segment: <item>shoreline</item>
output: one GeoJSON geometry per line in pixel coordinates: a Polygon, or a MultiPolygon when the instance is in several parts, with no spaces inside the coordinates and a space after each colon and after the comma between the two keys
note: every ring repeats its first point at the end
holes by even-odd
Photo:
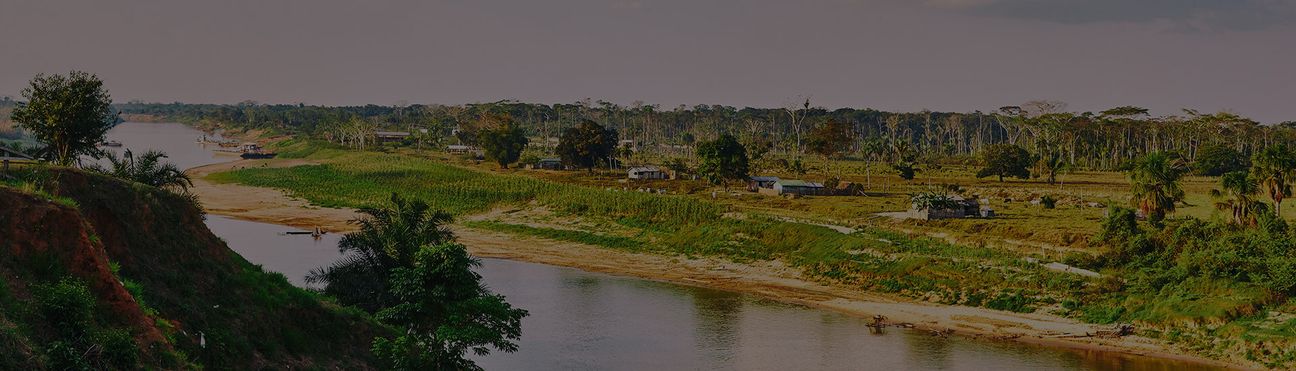
{"type": "MultiPolygon", "coordinates": [[[[1137,336],[1109,339],[1091,337],[1065,338],[1061,336],[1083,336],[1112,326],[1096,326],[1053,315],[1011,313],[982,308],[933,304],[818,283],[801,278],[799,272],[776,261],[743,264],[715,258],[701,258],[625,252],[580,244],[478,230],[452,225],[455,234],[473,255],[566,267],[593,272],[757,295],[777,301],[824,309],[864,318],[879,315],[887,316],[888,323],[909,323],[919,330],[934,331],[953,330],[955,336],[996,341],[1013,341],[1041,346],[1118,354],[1125,357],[1146,357],[1235,369],[1253,369],[1247,366],[1185,354],[1168,348],[1159,341],[1137,336]]],[[[244,220],[276,224],[306,229],[323,228],[333,233],[343,233],[355,230],[355,225],[348,222],[357,216],[356,210],[323,208],[290,197],[280,190],[214,182],[204,179],[208,174],[244,167],[288,167],[314,163],[306,160],[238,160],[186,169],[194,180],[193,193],[198,196],[208,213],[244,220]]]]}

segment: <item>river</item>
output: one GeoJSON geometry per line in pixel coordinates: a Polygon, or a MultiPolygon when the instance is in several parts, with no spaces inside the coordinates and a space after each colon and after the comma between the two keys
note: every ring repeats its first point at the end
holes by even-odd
{"type": "MultiPolygon", "coordinates": [[[[519,352],[476,357],[478,364],[489,370],[969,370],[1211,370],[1210,366],[1109,352],[1059,349],[1017,343],[934,336],[918,331],[890,329],[881,334],[871,334],[864,319],[825,310],[777,302],[759,296],[581,271],[564,267],[485,258],[479,272],[492,290],[507,297],[510,303],[531,312],[524,320],[519,352]]],[[[317,240],[308,236],[283,234],[293,228],[208,215],[207,226],[247,260],[284,274],[292,283],[303,286],[306,273],[339,257],[336,247],[339,235],[326,235],[317,240]]],[[[232,160],[233,156],[215,154],[194,142],[203,133],[179,124],[125,123],[109,131],[109,137],[138,153],[150,148],[164,151],[182,168],[232,160]]]]}

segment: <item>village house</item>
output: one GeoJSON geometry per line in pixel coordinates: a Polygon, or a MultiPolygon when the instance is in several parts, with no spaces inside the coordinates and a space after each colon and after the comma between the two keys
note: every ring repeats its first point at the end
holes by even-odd
{"type": "Polygon", "coordinates": [[[410,137],[412,133],[401,131],[376,131],[374,134],[378,143],[396,143],[401,142],[410,137]]]}
{"type": "Polygon", "coordinates": [[[790,180],[780,179],[775,181],[772,189],[775,194],[782,195],[819,195],[824,194],[825,189],[822,183],[807,182],[802,180],[790,180]]]}
{"type": "Polygon", "coordinates": [[[780,180],[778,177],[770,176],[751,176],[747,183],[749,192],[757,192],[761,189],[772,189],[775,183],[780,180]]]}
{"type": "Polygon", "coordinates": [[[636,167],[632,167],[628,169],[628,178],[632,180],[646,180],[669,179],[668,173],[656,166],[638,166],[636,167]]]}
{"type": "Polygon", "coordinates": [[[911,204],[909,212],[911,218],[926,220],[951,219],[971,217],[993,217],[993,210],[982,206],[978,201],[966,199],[960,196],[954,196],[930,198],[921,201],[917,196],[911,204]]]}
{"type": "Polygon", "coordinates": [[[538,159],[535,163],[531,164],[531,169],[546,170],[560,170],[564,169],[561,159],[557,158],[546,158],[542,159],[538,159]]]}

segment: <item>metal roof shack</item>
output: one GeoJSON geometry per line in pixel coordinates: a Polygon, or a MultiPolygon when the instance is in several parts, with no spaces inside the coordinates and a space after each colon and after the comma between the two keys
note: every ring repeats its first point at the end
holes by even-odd
{"type": "Polygon", "coordinates": [[[773,189],[774,183],[780,180],[780,178],[773,176],[750,176],[748,182],[748,191],[753,192],[757,192],[761,189],[773,189]]]}
{"type": "Polygon", "coordinates": [[[773,183],[773,188],[777,194],[816,195],[822,194],[824,190],[823,184],[819,183],[809,182],[801,180],[793,180],[781,179],[773,183]]]}
{"type": "Polygon", "coordinates": [[[659,167],[655,166],[635,166],[637,167],[632,167],[627,170],[628,178],[631,179],[641,180],[658,179],[669,179],[669,175],[659,167]]]}

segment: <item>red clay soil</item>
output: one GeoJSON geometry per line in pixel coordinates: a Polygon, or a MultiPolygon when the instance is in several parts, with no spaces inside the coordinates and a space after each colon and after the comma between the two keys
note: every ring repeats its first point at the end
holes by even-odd
{"type": "MultiPolygon", "coordinates": [[[[87,254],[94,259],[70,263],[82,278],[112,283],[120,291],[101,296],[131,299],[109,271],[108,260],[117,263],[120,276],[141,286],[143,302],[168,324],[164,329],[169,348],[185,352],[189,360],[212,369],[372,369],[371,341],[377,336],[385,336],[387,331],[367,317],[340,309],[290,285],[283,277],[267,273],[241,258],[207,228],[201,209],[183,196],[139,184],[68,169],[49,169],[53,193],[71,198],[77,205],[76,209],[0,188],[9,198],[24,199],[15,211],[5,207],[14,201],[0,198],[0,225],[9,224],[0,234],[0,248],[9,240],[22,241],[22,251],[35,249],[26,245],[40,245],[42,249],[76,250],[67,260],[87,254]],[[94,250],[93,256],[68,247],[74,245],[81,249],[94,250]]],[[[157,339],[158,327],[149,325],[146,335],[157,339]]],[[[131,315],[132,327],[137,327],[141,315],[131,315]]],[[[0,260],[0,274],[7,267],[0,260]]]]}
{"type": "Polygon", "coordinates": [[[66,269],[68,274],[84,280],[98,299],[102,309],[111,313],[109,317],[132,329],[143,349],[155,344],[164,344],[163,336],[121,283],[111,272],[108,257],[101,242],[93,238],[93,231],[78,210],[36,197],[0,188],[0,227],[0,247],[5,255],[1,264],[9,265],[2,268],[13,273],[37,267],[24,266],[34,258],[55,259],[66,269]]]}

